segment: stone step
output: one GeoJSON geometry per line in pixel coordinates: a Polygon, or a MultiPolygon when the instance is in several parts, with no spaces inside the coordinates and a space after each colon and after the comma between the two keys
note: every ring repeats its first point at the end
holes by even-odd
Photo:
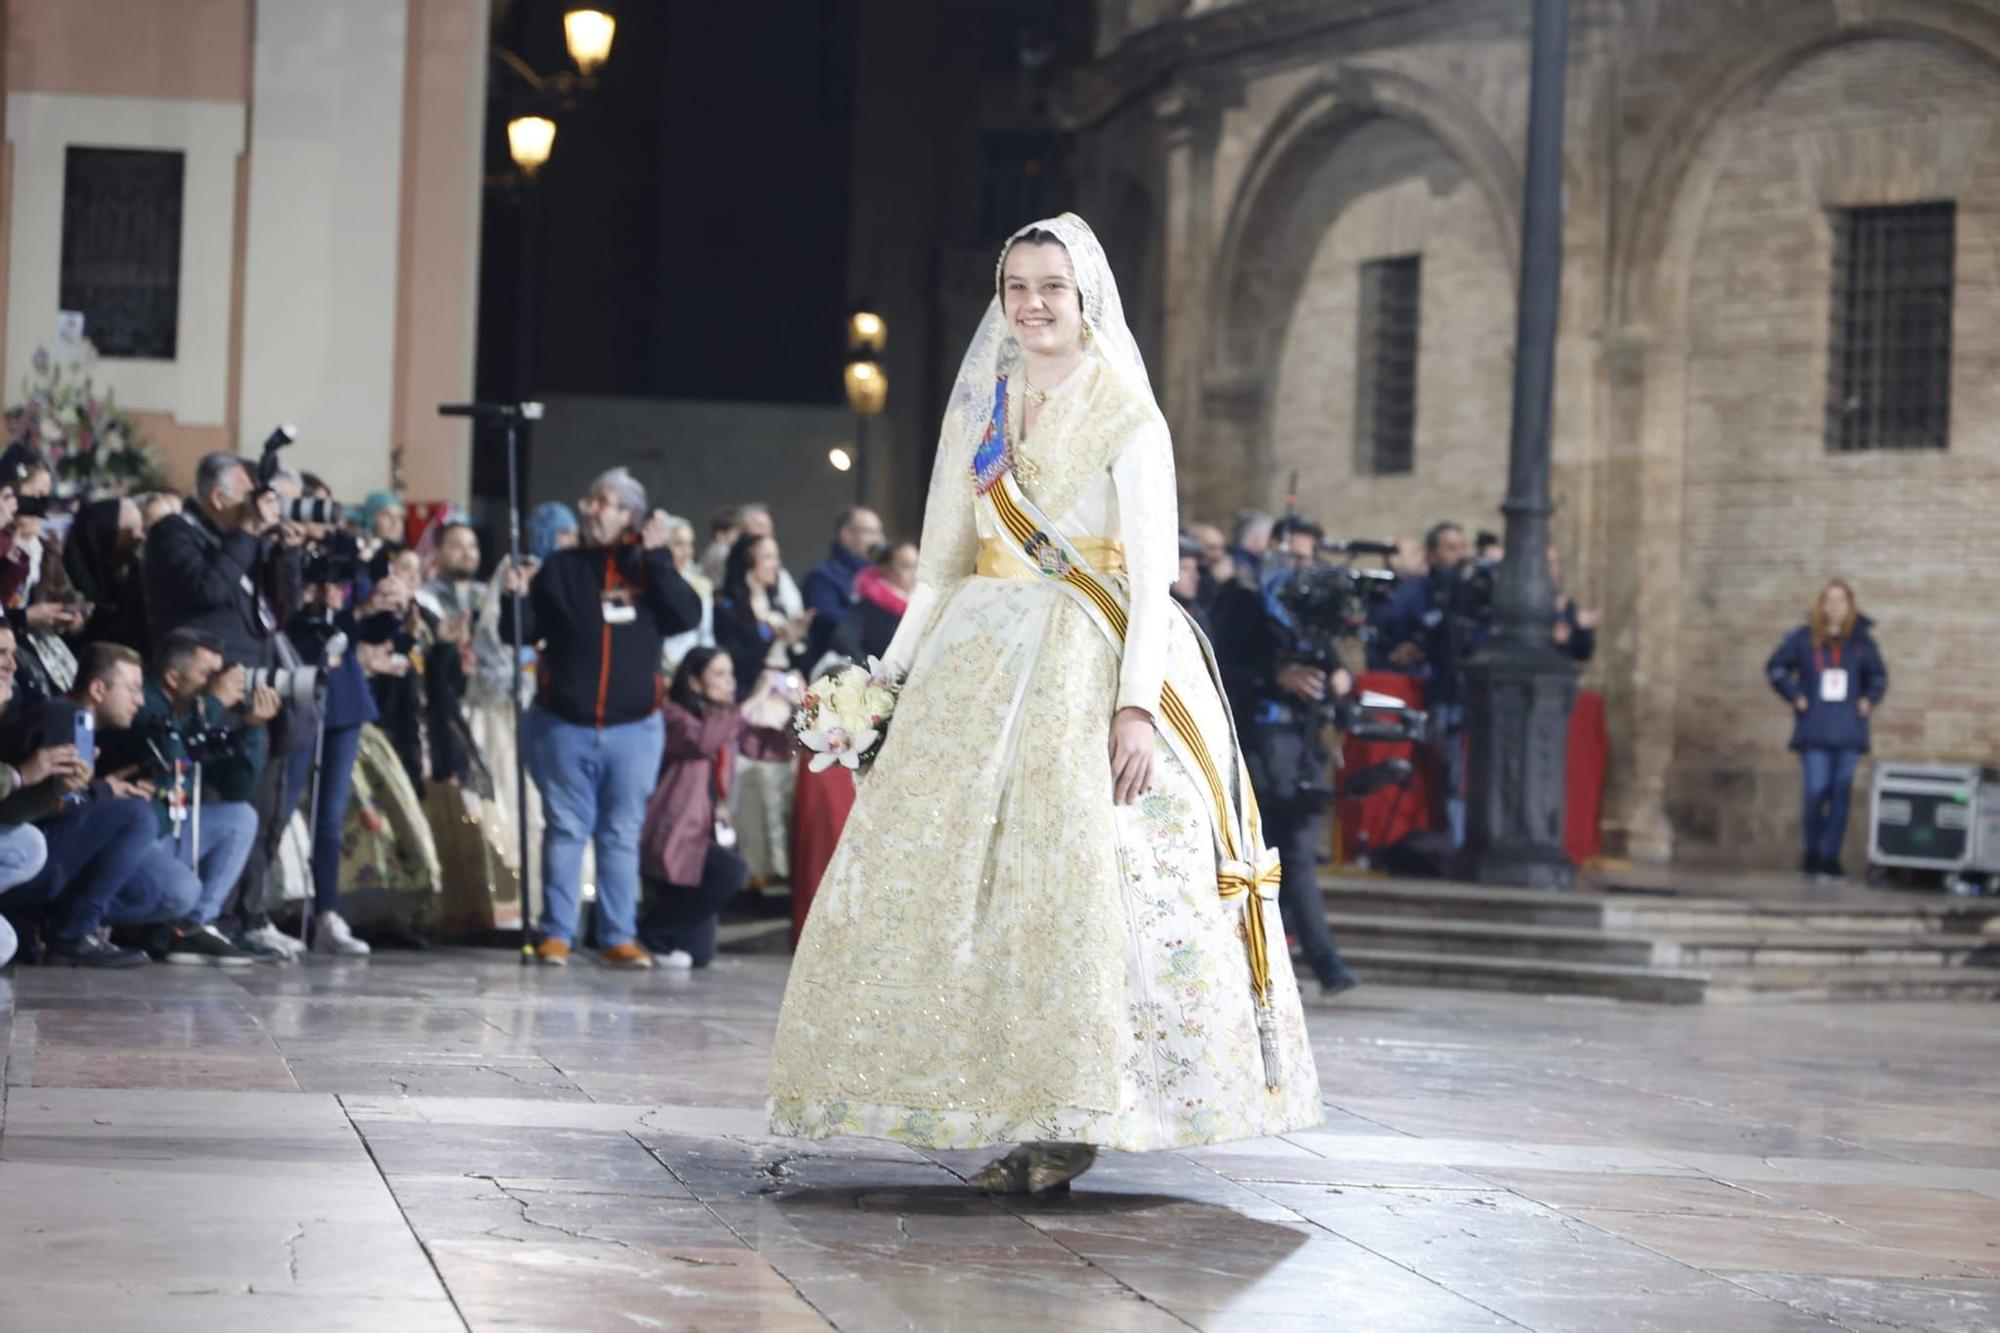
{"type": "Polygon", "coordinates": [[[1342,949],[1342,957],[1365,982],[1538,994],[1576,995],[1659,1003],[1699,1003],[1709,980],[1706,972],[1612,964],[1358,947],[1342,949]]]}
{"type": "Polygon", "coordinates": [[[2000,968],[1977,966],[1937,967],[1860,967],[1842,968],[1756,966],[1717,968],[1712,974],[1707,999],[1719,1003],[1793,1002],[1823,1000],[2000,1000],[2000,968]]]}
{"type": "Polygon", "coordinates": [[[2000,968],[2000,940],[1989,936],[1942,933],[1875,933],[1779,930],[1760,933],[1699,932],[1661,941],[1655,963],[1718,970],[1729,968],[1908,968],[1920,970],[1966,966],[2000,968]]]}
{"type": "Polygon", "coordinates": [[[1596,928],[1519,924],[1376,915],[1335,911],[1327,916],[1342,954],[1356,948],[1432,954],[1476,955],[1494,958],[1526,958],[1645,967],[1679,961],[1660,952],[1672,953],[1672,946],[1643,936],[1611,934],[1596,928]]]}
{"type": "Polygon", "coordinates": [[[1322,893],[1329,907],[1344,914],[1549,926],[1600,930],[1604,924],[1604,904],[1600,898],[1575,894],[1534,890],[1495,889],[1424,882],[1322,878],[1322,893]]]}
{"type": "Polygon", "coordinates": [[[1732,930],[1646,935],[1569,927],[1470,922],[1333,912],[1327,917],[1341,948],[1357,947],[1433,953],[1528,958],[1703,970],[1723,966],[1893,966],[1936,967],[1989,960],[2000,963],[2000,941],[1977,935],[1816,933],[1785,929],[1758,931],[1732,930]]]}
{"type": "Polygon", "coordinates": [[[791,952],[791,920],[773,917],[722,921],[718,927],[717,950],[722,953],[762,955],[785,955],[791,952]]]}
{"type": "Polygon", "coordinates": [[[1607,928],[1653,932],[1678,932],[1712,930],[1782,930],[1868,934],[1949,934],[2000,942],[2000,918],[1986,911],[1962,911],[1945,904],[1884,905],[1878,908],[1844,906],[1778,905],[1728,901],[1636,902],[1609,898],[1603,915],[1607,928]]]}
{"type": "Polygon", "coordinates": [[[1492,888],[1436,882],[1400,881],[1323,877],[1321,890],[1330,908],[1343,914],[1598,929],[1616,934],[1653,936],[1698,931],[1739,930],[1981,935],[2000,941],[2000,903],[1988,899],[1880,897],[1865,890],[1834,891],[1818,902],[1809,898],[1770,900],[1689,897],[1648,893],[1586,893],[1492,888]]]}

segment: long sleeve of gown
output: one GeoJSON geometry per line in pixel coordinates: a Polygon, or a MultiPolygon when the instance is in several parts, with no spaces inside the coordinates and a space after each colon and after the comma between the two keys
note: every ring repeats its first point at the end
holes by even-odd
{"type": "Polygon", "coordinates": [[[1130,587],[1131,610],[1120,672],[1117,708],[1137,707],[1157,717],[1165,672],[1173,607],[1169,591],[1179,572],[1177,491],[1170,439],[1163,421],[1149,422],[1123,449],[1111,468],[1130,587]]]}
{"type": "Polygon", "coordinates": [[[957,585],[974,572],[979,541],[974,518],[974,494],[969,457],[948,429],[939,443],[927,500],[919,549],[918,580],[903,617],[883,657],[896,675],[907,674],[934,616],[957,585]]]}

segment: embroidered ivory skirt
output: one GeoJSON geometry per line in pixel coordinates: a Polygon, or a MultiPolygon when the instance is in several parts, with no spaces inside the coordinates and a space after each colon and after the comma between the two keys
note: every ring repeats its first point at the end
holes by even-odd
{"type": "MultiPolygon", "coordinates": [[[[940,613],[910,673],[888,741],[862,788],[800,941],[776,1035],[769,1106],[772,1132],[792,1136],[866,1135],[943,1149],[1055,1139],[1140,1151],[1263,1136],[1319,1124],[1323,1115],[1296,984],[1281,952],[1272,971],[1283,1079],[1266,1087],[1240,912],[1217,896],[1215,849],[1201,792],[1168,747],[1158,744],[1153,792],[1132,807],[1113,804],[1107,733],[1116,693],[1117,658],[1099,630],[1063,593],[1043,583],[966,579],[940,613]]],[[[1193,629],[1176,621],[1167,677],[1196,711],[1211,752],[1226,772],[1236,767],[1223,703],[1210,680],[1193,629]]]]}

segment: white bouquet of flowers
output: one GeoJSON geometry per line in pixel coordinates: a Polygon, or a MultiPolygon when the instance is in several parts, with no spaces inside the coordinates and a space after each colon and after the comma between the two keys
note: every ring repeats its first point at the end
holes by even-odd
{"type": "Polygon", "coordinates": [[[807,688],[792,722],[800,743],[813,754],[807,765],[811,772],[819,773],[837,764],[854,771],[872,760],[879,750],[896,707],[897,686],[892,674],[878,659],[869,658],[866,667],[852,665],[818,679],[807,688]]]}

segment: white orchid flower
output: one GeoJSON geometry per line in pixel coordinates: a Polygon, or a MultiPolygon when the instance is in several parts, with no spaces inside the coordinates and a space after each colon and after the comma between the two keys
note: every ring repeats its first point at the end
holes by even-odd
{"type": "Polygon", "coordinates": [[[821,730],[817,729],[800,734],[800,742],[815,754],[808,764],[809,772],[819,773],[837,764],[850,769],[858,769],[861,758],[877,741],[879,733],[871,728],[850,732],[845,728],[834,726],[821,730]]]}

